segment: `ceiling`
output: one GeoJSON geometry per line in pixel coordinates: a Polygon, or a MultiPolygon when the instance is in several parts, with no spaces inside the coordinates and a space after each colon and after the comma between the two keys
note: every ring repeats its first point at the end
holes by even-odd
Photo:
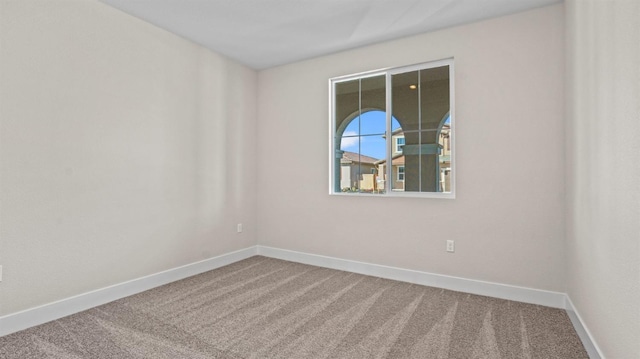
{"type": "Polygon", "coordinates": [[[518,12],[559,2],[563,0],[100,0],[105,3],[256,69],[262,69],[397,38],[518,12]]]}

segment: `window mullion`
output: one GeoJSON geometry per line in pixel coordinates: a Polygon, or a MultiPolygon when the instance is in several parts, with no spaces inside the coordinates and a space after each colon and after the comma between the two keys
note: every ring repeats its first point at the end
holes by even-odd
{"type": "Polygon", "coordinates": [[[359,89],[358,90],[358,169],[356,179],[356,185],[358,189],[358,193],[362,192],[360,185],[360,178],[362,175],[362,154],[361,156],[362,148],[362,78],[360,78],[358,82],[359,89]]]}
{"type": "Polygon", "coordinates": [[[385,182],[385,195],[391,194],[393,184],[392,169],[392,153],[393,148],[392,131],[392,93],[391,74],[387,71],[385,80],[386,90],[386,99],[385,103],[386,111],[386,145],[387,149],[386,158],[386,166],[385,171],[386,175],[385,182]]]}
{"type": "Polygon", "coordinates": [[[421,154],[422,148],[422,126],[421,128],[422,123],[421,100],[422,100],[421,93],[421,71],[419,70],[417,71],[418,77],[418,82],[417,86],[418,92],[418,164],[419,192],[422,192],[422,152],[421,154]]]}

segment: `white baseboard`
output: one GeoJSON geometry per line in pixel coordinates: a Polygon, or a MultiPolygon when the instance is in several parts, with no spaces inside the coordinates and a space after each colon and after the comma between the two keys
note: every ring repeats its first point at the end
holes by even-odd
{"type": "Polygon", "coordinates": [[[565,306],[567,313],[570,319],[588,354],[590,359],[603,359],[605,358],[590,332],[576,309],[573,304],[569,296],[567,294],[565,306]]]}
{"type": "Polygon", "coordinates": [[[257,254],[256,245],[247,248],[154,274],[122,283],[85,293],[48,304],[0,317],[0,336],[6,335],[70,315],[132,295],[166,284],[211,270],[251,257],[257,254]]]}
{"type": "Polygon", "coordinates": [[[565,305],[565,294],[562,293],[508,285],[450,276],[386,266],[337,258],[299,252],[257,245],[258,255],[323,267],[406,282],[480,295],[564,309],[565,305]]]}
{"type": "Polygon", "coordinates": [[[386,266],[312,254],[257,245],[208,259],[86,293],[30,309],[0,317],[0,337],[9,334],[67,316],[166,284],[211,270],[257,255],[367,275],[468,293],[558,308],[566,310],[591,359],[605,359],[600,350],[570,299],[565,293],[555,292],[482,281],[386,266]]]}
{"type": "Polygon", "coordinates": [[[570,299],[565,293],[548,291],[450,276],[373,264],[276,248],[258,245],[257,250],[258,255],[312,265],[401,281],[474,294],[563,309],[565,309],[590,358],[591,359],[605,359],[600,350],[570,299]]]}

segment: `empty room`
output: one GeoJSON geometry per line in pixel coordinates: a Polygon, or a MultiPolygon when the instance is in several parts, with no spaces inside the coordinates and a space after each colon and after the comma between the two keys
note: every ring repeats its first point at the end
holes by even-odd
{"type": "Polygon", "coordinates": [[[0,358],[587,358],[640,359],[640,0],[0,0],[0,358]]]}

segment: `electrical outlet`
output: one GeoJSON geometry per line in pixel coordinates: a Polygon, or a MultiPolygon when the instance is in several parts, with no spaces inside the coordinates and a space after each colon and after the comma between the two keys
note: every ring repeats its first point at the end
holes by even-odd
{"type": "Polygon", "coordinates": [[[446,251],[449,252],[453,253],[455,250],[454,240],[447,240],[446,243],[446,251]]]}
{"type": "Polygon", "coordinates": [[[237,233],[241,233],[243,231],[243,227],[242,223],[238,223],[237,226],[237,233]]]}
{"type": "Polygon", "coordinates": [[[0,283],[2,280],[2,265],[0,265],[0,283]]]}

